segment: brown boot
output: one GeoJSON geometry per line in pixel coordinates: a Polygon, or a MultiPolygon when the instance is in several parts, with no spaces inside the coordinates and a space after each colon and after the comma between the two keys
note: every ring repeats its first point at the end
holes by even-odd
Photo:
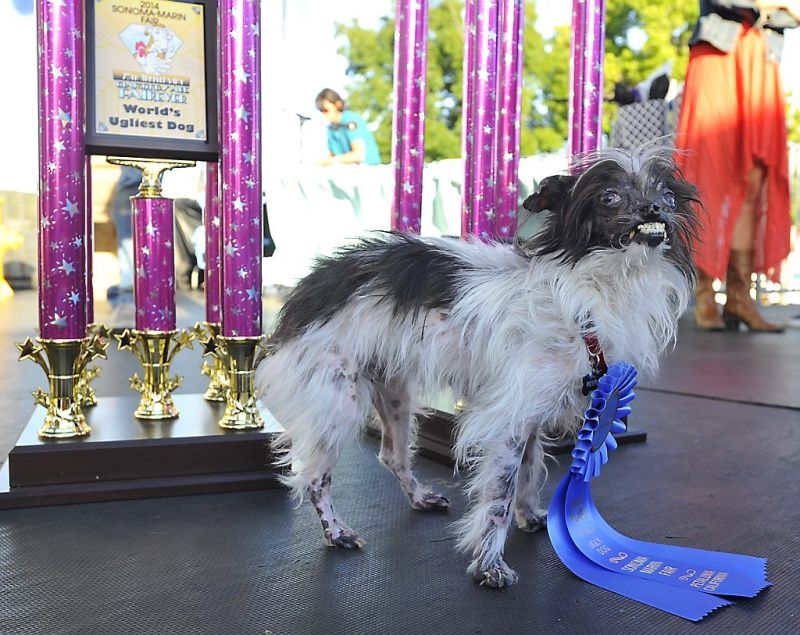
{"type": "Polygon", "coordinates": [[[715,293],[713,287],[713,278],[698,268],[697,273],[697,285],[695,293],[695,323],[697,328],[701,330],[712,331],[724,331],[725,325],[720,316],[719,308],[715,301],[715,293]]]}
{"type": "Polygon", "coordinates": [[[758,312],[755,302],[750,295],[753,258],[753,250],[731,250],[727,272],[727,300],[723,310],[723,315],[726,327],[730,330],[738,330],[740,322],[746,324],[749,330],[754,331],[779,333],[784,331],[785,326],[769,323],[758,312]]]}

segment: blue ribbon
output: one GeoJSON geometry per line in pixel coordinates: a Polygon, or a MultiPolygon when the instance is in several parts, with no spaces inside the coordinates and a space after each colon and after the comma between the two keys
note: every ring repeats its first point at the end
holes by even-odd
{"type": "Polygon", "coordinates": [[[590,480],[598,476],[609,455],[617,446],[612,434],[626,429],[621,419],[631,413],[630,402],[635,398],[636,369],[627,363],[611,365],[590,396],[590,404],[585,413],[583,426],[578,435],[569,472],[556,489],[548,511],[548,532],[556,553],[573,573],[590,583],[681,617],[698,621],[714,610],[733,603],[720,596],[753,597],[770,584],[766,579],[766,559],[734,554],[637,541],[620,534],[607,524],[595,506],[591,495],[590,480]]]}

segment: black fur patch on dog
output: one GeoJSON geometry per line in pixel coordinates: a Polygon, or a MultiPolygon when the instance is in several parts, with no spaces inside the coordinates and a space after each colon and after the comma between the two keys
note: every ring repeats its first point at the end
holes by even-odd
{"type": "Polygon", "coordinates": [[[364,239],[353,245],[340,249],[334,256],[319,258],[310,274],[300,281],[281,310],[270,343],[276,345],[300,335],[312,324],[328,322],[355,295],[380,296],[380,302],[388,301],[393,302],[393,315],[411,313],[415,321],[422,309],[448,308],[453,304],[459,287],[458,274],[468,266],[453,254],[413,236],[392,232],[382,232],[383,235],[364,239]]]}

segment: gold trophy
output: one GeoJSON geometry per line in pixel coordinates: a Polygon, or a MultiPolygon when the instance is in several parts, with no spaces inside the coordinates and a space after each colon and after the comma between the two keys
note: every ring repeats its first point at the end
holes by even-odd
{"type": "Polygon", "coordinates": [[[79,391],[79,386],[88,364],[98,357],[107,358],[106,350],[110,342],[95,333],[83,339],[51,340],[37,338],[35,343],[30,337],[16,345],[20,352],[19,360],[31,359],[43,369],[48,376],[49,394],[40,388],[33,392],[35,403],[46,408],[45,421],[38,433],[39,437],[60,439],[78,437],[88,435],[91,430],[86,421],[82,409],[83,396],[79,391]]]}

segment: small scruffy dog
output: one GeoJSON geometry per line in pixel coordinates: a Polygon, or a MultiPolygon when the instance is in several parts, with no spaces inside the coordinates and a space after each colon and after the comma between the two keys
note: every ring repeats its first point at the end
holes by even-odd
{"type": "Polygon", "coordinates": [[[417,481],[411,469],[415,417],[427,396],[447,385],[463,396],[466,408],[458,415],[455,454],[460,465],[468,467],[471,508],[458,525],[461,548],[472,554],[468,572],[487,587],[513,585],[518,576],[503,560],[504,543],[513,514],[520,529],[533,532],[547,523],[539,495],[545,476],[543,439],[575,433],[588,400],[582,395],[582,378],[594,369],[587,339],[598,342],[608,363],[628,361],[644,372],[655,372],[661,354],[676,336],[677,320],[686,307],[694,281],[690,244],[695,233],[697,194],[662,148],[636,152],[608,151],[590,158],[572,175],[549,176],[523,206],[532,213],[549,210],[543,229],[531,239],[512,246],[442,238],[428,239],[393,233],[379,234],[318,261],[312,273],[300,281],[283,308],[269,343],[270,353],[256,372],[261,398],[286,429],[275,445],[289,471],[285,481],[299,501],[307,493],[319,516],[327,545],[350,549],[365,543],[335,512],[331,500],[331,473],[342,448],[375,408],[383,425],[380,460],[397,478],[413,509],[440,510],[449,507],[449,500],[417,481]]]}

